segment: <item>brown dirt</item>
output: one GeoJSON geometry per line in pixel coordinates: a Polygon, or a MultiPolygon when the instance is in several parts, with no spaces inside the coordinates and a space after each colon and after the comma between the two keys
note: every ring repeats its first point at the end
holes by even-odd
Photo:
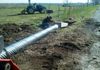
{"type": "MultiPolygon", "coordinates": [[[[71,31],[69,31],[67,30],[71,28],[69,27],[63,30],[65,31],[62,32],[59,30],[51,33],[45,38],[40,41],[37,42],[33,45],[32,45],[26,49],[26,50],[19,54],[16,54],[18,55],[12,57],[12,58],[19,66],[21,70],[82,70],[81,67],[80,58],[82,54],[87,53],[88,53],[88,48],[90,47],[88,47],[91,43],[92,42],[92,38],[90,34],[89,36],[87,32],[84,27],[80,27],[71,31]]],[[[10,24],[6,24],[4,25],[0,25],[0,32],[3,36],[4,34],[5,41],[7,45],[11,43],[13,41],[15,42],[23,38],[36,31],[37,30],[33,30],[29,25],[20,25],[10,24]]]]}
{"type": "Polygon", "coordinates": [[[0,24],[0,34],[4,36],[5,45],[6,43],[7,45],[13,42],[15,42],[19,40],[32,33],[33,32],[35,32],[35,30],[33,30],[31,26],[27,24],[24,24],[18,25],[14,23],[10,23],[6,24],[0,24]]]}

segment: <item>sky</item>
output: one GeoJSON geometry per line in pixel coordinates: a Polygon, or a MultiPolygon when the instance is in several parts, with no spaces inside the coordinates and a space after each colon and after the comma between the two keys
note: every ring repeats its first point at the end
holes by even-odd
{"type": "MultiPolygon", "coordinates": [[[[31,0],[31,3],[62,3],[66,1],[67,0],[31,0]]],[[[0,3],[28,3],[28,0],[0,0],[0,3]]],[[[69,2],[75,3],[80,2],[84,3],[88,1],[86,0],[69,0],[69,2]]]]}

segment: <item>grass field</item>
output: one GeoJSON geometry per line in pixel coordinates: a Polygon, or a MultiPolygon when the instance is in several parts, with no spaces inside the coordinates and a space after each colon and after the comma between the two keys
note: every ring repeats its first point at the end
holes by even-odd
{"type": "MultiPolygon", "coordinates": [[[[41,22],[43,19],[44,18],[48,15],[46,14],[39,14],[39,13],[28,15],[16,15],[18,14],[28,5],[19,5],[19,7],[16,3],[15,5],[11,4],[13,5],[9,5],[1,7],[0,8],[0,24],[12,23],[21,24],[34,24],[32,25],[37,26],[40,22],[41,24],[41,22]]],[[[88,6],[80,7],[72,7],[71,6],[70,11],[68,7],[65,8],[60,5],[59,7],[60,9],[59,10],[61,11],[58,12],[58,5],[57,4],[55,5],[44,5],[48,7],[46,8],[50,7],[49,8],[54,10],[54,13],[50,15],[55,19],[53,20],[58,20],[63,21],[67,19],[68,17],[72,17],[76,19],[78,21],[79,21],[84,18],[89,18],[91,16],[98,6],[90,6],[86,7],[88,6]]]]}

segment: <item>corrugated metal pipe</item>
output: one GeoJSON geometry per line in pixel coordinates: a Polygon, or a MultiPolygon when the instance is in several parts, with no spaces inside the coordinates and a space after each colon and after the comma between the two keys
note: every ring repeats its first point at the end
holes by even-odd
{"type": "Polygon", "coordinates": [[[0,58],[6,58],[14,55],[20,51],[21,51],[29,45],[33,44],[37,41],[41,39],[54,30],[60,28],[68,26],[68,23],[65,23],[61,22],[61,23],[53,25],[54,26],[51,26],[48,28],[35,34],[33,34],[30,36],[19,41],[8,46],[3,48],[0,54],[0,58]]]}

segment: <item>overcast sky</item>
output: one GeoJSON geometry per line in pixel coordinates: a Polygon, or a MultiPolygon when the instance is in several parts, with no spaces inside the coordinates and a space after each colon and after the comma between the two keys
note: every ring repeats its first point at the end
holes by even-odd
{"type": "MultiPolygon", "coordinates": [[[[31,0],[32,3],[62,3],[67,0],[31,0]]],[[[28,0],[0,0],[0,3],[28,3],[28,0]]],[[[69,0],[69,2],[75,2],[73,3],[78,2],[87,2],[87,0],[69,0]]]]}

